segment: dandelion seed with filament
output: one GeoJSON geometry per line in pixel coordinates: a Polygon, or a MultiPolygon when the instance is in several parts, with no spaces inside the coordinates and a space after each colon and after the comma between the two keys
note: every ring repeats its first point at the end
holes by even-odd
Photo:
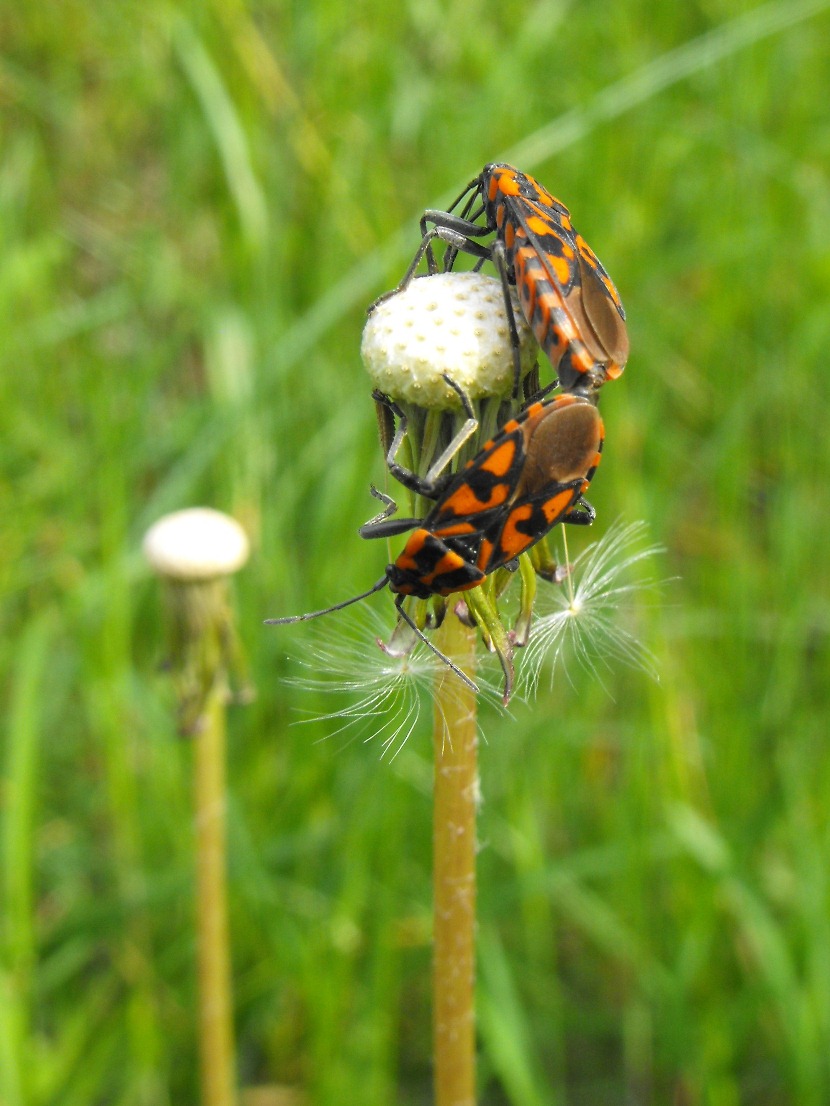
{"type": "MultiPolygon", "coordinates": [[[[569,679],[568,662],[572,658],[604,686],[602,673],[611,671],[613,660],[644,672],[657,681],[659,677],[656,657],[620,622],[625,614],[635,611],[634,596],[652,591],[666,581],[647,576],[638,579],[630,576],[634,568],[665,550],[658,544],[645,544],[648,526],[642,521],[625,524],[617,521],[601,539],[587,547],[574,561],[562,589],[540,589],[537,598],[537,617],[524,653],[525,683],[530,694],[538,689],[543,669],[549,663],[551,685],[557,668],[561,665],[569,679]],[[553,608],[544,613],[545,605],[553,608]]],[[[567,539],[563,529],[562,536],[567,564],[567,539]]]]}
{"type": "MultiPolygon", "coordinates": [[[[339,724],[326,736],[348,735],[351,741],[361,737],[365,743],[381,738],[382,755],[394,759],[414,732],[423,712],[427,713],[433,708],[435,681],[445,670],[442,660],[420,643],[403,656],[391,655],[379,648],[366,647],[368,642],[388,634],[388,627],[380,614],[365,608],[340,617],[335,624],[316,625],[290,639],[291,658],[304,670],[287,681],[298,688],[327,695],[358,695],[355,700],[336,710],[321,712],[312,711],[298,721],[305,724],[332,720],[339,724]]],[[[498,706],[501,701],[500,687],[485,676],[478,679],[481,694],[498,706]]],[[[452,696],[455,680],[447,681],[446,693],[452,696]]]]}

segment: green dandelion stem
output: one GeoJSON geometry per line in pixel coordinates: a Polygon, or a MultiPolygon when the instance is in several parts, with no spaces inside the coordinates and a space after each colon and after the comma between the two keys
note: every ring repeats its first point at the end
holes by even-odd
{"type": "Polygon", "coordinates": [[[521,556],[519,560],[519,572],[521,584],[520,610],[513,627],[513,633],[515,644],[522,646],[526,644],[530,634],[530,629],[533,612],[533,606],[536,595],[537,587],[536,571],[529,556],[521,556]]]}
{"type": "Polygon", "coordinates": [[[488,648],[498,656],[504,675],[504,699],[505,705],[510,697],[514,683],[513,650],[508,634],[499,616],[495,601],[487,593],[492,591],[492,575],[482,586],[468,591],[465,596],[468,607],[485,639],[488,648]]]}
{"type": "MultiPolygon", "coordinates": [[[[209,508],[191,508],[162,517],[146,533],[142,547],[149,564],[164,581],[169,633],[169,668],[176,693],[180,733],[193,739],[196,888],[196,912],[199,1006],[198,1010],[202,1106],[234,1106],[236,1099],[229,928],[227,902],[226,795],[225,789],[226,715],[232,677],[244,676],[244,660],[233,622],[227,578],[244,565],[248,556],[248,540],[243,530],[232,518],[209,508]]],[[[240,697],[250,698],[250,689],[244,688],[240,697]]]]}
{"type": "Polygon", "coordinates": [[[232,1025],[231,979],[227,902],[226,809],[225,771],[226,739],[226,694],[223,685],[217,684],[208,696],[202,717],[202,727],[194,740],[195,827],[197,862],[197,923],[202,1106],[231,1106],[235,1102],[234,1083],[234,1045],[232,1025]]]}
{"type": "MultiPolygon", "coordinates": [[[[474,1006],[476,871],[476,818],[478,803],[477,737],[477,702],[475,693],[447,669],[437,676],[434,716],[434,918],[433,1013],[435,1106],[475,1106],[475,1019],[474,1006]]],[[[472,678],[475,673],[475,630],[466,627],[452,614],[448,614],[436,636],[436,645],[472,678]]]]}

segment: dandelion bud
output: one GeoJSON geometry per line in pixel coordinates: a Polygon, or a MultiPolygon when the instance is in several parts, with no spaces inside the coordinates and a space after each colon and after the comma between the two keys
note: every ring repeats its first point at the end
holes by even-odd
{"type": "Polygon", "coordinates": [[[241,526],[226,514],[207,508],[191,508],[164,516],[149,529],[144,538],[143,550],[148,563],[165,582],[165,602],[168,618],[168,662],[178,703],[180,732],[189,735],[202,731],[211,697],[217,695],[225,701],[230,697],[228,686],[232,679],[238,688],[233,698],[244,701],[251,699],[229,600],[227,578],[247,562],[249,551],[248,540],[241,526]]]}
{"type": "Polygon", "coordinates": [[[249,542],[240,524],[224,513],[208,508],[190,508],[166,515],[149,528],[144,538],[143,549],[146,559],[155,572],[163,577],[184,581],[202,581],[231,575],[245,565],[249,554],[249,542]]]}

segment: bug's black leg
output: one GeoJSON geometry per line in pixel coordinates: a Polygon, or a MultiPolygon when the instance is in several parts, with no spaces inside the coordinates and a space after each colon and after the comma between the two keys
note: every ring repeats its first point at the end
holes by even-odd
{"type": "Polygon", "coordinates": [[[386,454],[386,461],[388,469],[396,479],[415,494],[429,495],[423,486],[423,480],[415,473],[401,465],[395,459],[396,455],[399,450],[406,435],[408,426],[408,420],[402,409],[389,397],[376,389],[372,394],[375,401],[385,406],[398,419],[398,425],[386,454]]]}
{"type": "Polygon", "coordinates": [[[438,498],[453,474],[441,475],[454,456],[478,428],[478,421],[471,403],[463,389],[447,374],[443,374],[444,380],[458,395],[467,417],[465,422],[442,453],[432,465],[425,476],[421,477],[398,463],[395,458],[407,431],[407,418],[402,410],[391,398],[376,390],[372,396],[377,402],[386,406],[398,419],[398,426],[386,456],[387,468],[397,480],[414,493],[430,499],[438,498]]]}
{"type": "Polygon", "coordinates": [[[453,380],[449,374],[443,373],[443,378],[448,385],[454,390],[459,397],[468,419],[475,419],[474,411],[468,396],[460,386],[453,380]]]}
{"type": "Polygon", "coordinates": [[[432,242],[436,236],[449,244],[444,259],[444,272],[450,271],[458,251],[470,237],[480,236],[483,232],[476,221],[484,211],[484,204],[471,215],[471,210],[481,192],[481,177],[479,176],[469,183],[446,211],[427,209],[420,220],[422,243],[418,254],[398,290],[407,285],[422,257],[426,254],[428,274],[433,275],[439,271],[432,248],[432,242]],[[452,214],[464,199],[469,197],[463,205],[459,215],[452,214]],[[433,223],[434,230],[429,232],[427,223],[433,223]],[[453,228],[457,231],[457,235],[452,235],[453,228]],[[441,227],[447,234],[441,234],[441,227]]]}
{"type": "Polygon", "coordinates": [[[392,516],[398,509],[397,504],[394,499],[378,489],[374,485],[370,485],[370,494],[384,504],[384,510],[363,524],[359,531],[364,536],[362,532],[368,528],[384,521],[392,516]]]}
{"type": "Polygon", "coordinates": [[[464,199],[469,196],[460,213],[462,218],[470,218],[469,213],[477,197],[481,196],[482,182],[482,177],[480,174],[470,182],[453,202],[448,207],[448,212],[454,212],[464,199]]]}
{"type": "Polygon", "coordinates": [[[434,499],[443,487],[443,480],[437,487],[434,479],[423,478],[411,470],[399,464],[395,459],[407,432],[408,420],[402,409],[389,397],[376,389],[372,394],[376,402],[385,406],[398,420],[398,426],[386,455],[386,463],[391,474],[402,484],[415,494],[434,499]]]}
{"type": "Polygon", "coordinates": [[[555,377],[554,380],[543,388],[538,388],[529,396],[525,400],[524,404],[525,408],[529,407],[534,403],[541,401],[543,399],[558,386],[559,382],[555,377]]]}
{"type": "MultiPolygon", "coordinates": [[[[477,177],[448,209],[448,213],[453,213],[465,196],[469,197],[459,212],[460,218],[470,224],[478,225],[478,221],[485,212],[485,206],[483,201],[475,211],[472,210],[477,199],[481,199],[482,182],[481,177],[477,177]]],[[[443,261],[443,272],[452,271],[458,252],[452,245],[448,245],[443,261]]],[[[487,259],[481,256],[472,270],[478,272],[487,259]]],[[[496,229],[489,226],[490,230],[496,229]]]]}
{"type": "Polygon", "coordinates": [[[490,249],[472,239],[490,233],[491,228],[483,227],[447,212],[433,211],[426,211],[421,220],[422,239],[414,257],[398,285],[393,289],[381,295],[369,306],[367,314],[371,314],[375,308],[391,297],[405,290],[411,282],[422,259],[426,256],[428,274],[435,275],[439,270],[432,248],[432,242],[436,239],[448,244],[448,252],[453,251],[453,259],[458,252],[464,252],[481,259],[482,262],[490,258],[490,249]]]}
{"type": "Polygon", "coordinates": [[[366,539],[389,537],[408,531],[420,525],[423,520],[415,518],[391,518],[397,510],[397,504],[392,498],[371,485],[370,490],[372,495],[384,504],[384,510],[362,525],[358,531],[359,535],[366,539]]]}
{"type": "Polygon", "coordinates": [[[521,381],[521,350],[512,299],[510,292],[511,286],[509,269],[504,244],[497,240],[491,247],[491,255],[493,263],[497,270],[501,281],[506,314],[508,322],[514,366],[514,380],[513,399],[517,398],[519,394],[521,381]]]}
{"type": "Polygon", "coordinates": [[[444,211],[433,209],[427,209],[421,219],[422,234],[426,235],[430,224],[437,230],[443,231],[447,236],[445,240],[458,243],[458,248],[475,256],[489,256],[489,248],[473,240],[483,237],[492,232],[494,228],[488,225],[482,225],[467,218],[444,211]]]}
{"type": "Polygon", "coordinates": [[[475,692],[479,691],[478,686],[448,657],[430,641],[405,609],[403,603],[406,597],[400,593],[394,602],[400,615],[403,619],[431,651],[465,683],[475,692]]]}
{"type": "Polygon", "coordinates": [[[413,278],[418,266],[425,255],[427,255],[428,271],[432,274],[438,271],[431,248],[432,241],[436,238],[441,238],[440,230],[436,227],[429,230],[424,230],[421,242],[412,261],[398,285],[393,289],[384,293],[371,303],[367,311],[369,315],[382,303],[406,289],[413,278]]]}
{"type": "Polygon", "coordinates": [[[397,505],[393,498],[380,490],[373,485],[370,485],[370,494],[384,504],[384,510],[371,521],[378,521],[390,517],[397,509],[397,505]]]}
{"type": "MultiPolygon", "coordinates": [[[[474,205],[481,196],[482,180],[480,176],[472,181],[448,208],[446,212],[441,212],[428,208],[421,220],[422,236],[425,232],[427,221],[437,222],[434,217],[431,221],[429,216],[438,216],[437,223],[442,222],[447,217],[461,220],[455,226],[467,227],[466,233],[462,228],[461,235],[463,239],[478,236],[468,228],[478,228],[478,219],[484,214],[485,208],[483,202],[476,211],[472,211],[474,205]],[[452,213],[468,196],[457,217],[452,213]]],[[[459,249],[456,245],[449,244],[445,252],[443,262],[443,271],[448,272],[452,270],[459,249]]],[[[476,269],[488,258],[482,256],[476,269]]],[[[479,228],[478,234],[482,233],[479,228]]]]}
{"type": "MultiPolygon", "coordinates": [[[[459,252],[473,253],[478,259],[472,271],[478,273],[489,258],[489,250],[480,253],[472,248],[476,244],[469,241],[472,236],[470,228],[479,226],[477,221],[484,213],[485,209],[483,204],[475,212],[469,213],[476,196],[473,196],[462,211],[460,216],[467,228],[467,232],[461,235],[464,241],[461,245],[451,243],[447,237],[448,244],[443,260],[443,271],[448,272],[452,270],[459,252]]],[[[479,228],[479,236],[495,229],[487,225],[479,228]]]]}
{"type": "MultiPolygon", "coordinates": [[[[490,248],[473,240],[474,235],[482,236],[490,233],[490,228],[482,227],[444,212],[428,211],[421,220],[422,246],[413,264],[416,268],[421,257],[426,253],[428,273],[435,276],[439,271],[432,248],[432,242],[437,239],[447,244],[443,262],[443,273],[451,271],[458,253],[463,252],[479,259],[477,268],[490,258],[490,248]],[[434,223],[432,229],[428,229],[428,222],[434,223]]],[[[399,289],[407,286],[415,269],[411,266],[399,289]]]]}
{"type": "Polygon", "coordinates": [[[596,512],[593,506],[586,500],[580,497],[570,510],[560,519],[564,523],[582,525],[588,525],[592,524],[596,517],[596,512]]]}
{"type": "Polygon", "coordinates": [[[372,394],[375,404],[379,436],[384,458],[388,452],[395,434],[395,418],[387,397],[375,389],[372,394]]]}
{"type": "MultiPolygon", "coordinates": [[[[491,259],[491,247],[473,240],[491,233],[494,228],[486,225],[482,226],[465,218],[446,212],[427,210],[421,220],[422,235],[431,234],[447,244],[443,260],[443,273],[452,271],[457,255],[462,252],[477,258],[474,271],[478,271],[485,262],[491,259]],[[427,228],[429,223],[434,225],[431,233],[427,228]]],[[[430,272],[435,274],[438,270],[433,257],[430,272]]],[[[428,248],[431,255],[431,241],[428,248]]]]}
{"type": "Polygon", "coordinates": [[[437,490],[441,485],[440,475],[462,447],[477,430],[479,424],[469,398],[463,390],[448,374],[444,373],[442,378],[458,395],[467,416],[466,420],[442,453],[435,461],[426,474],[425,483],[437,490]]]}

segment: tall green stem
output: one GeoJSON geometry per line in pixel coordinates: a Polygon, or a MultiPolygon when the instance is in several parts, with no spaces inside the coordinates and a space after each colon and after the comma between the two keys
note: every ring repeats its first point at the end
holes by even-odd
{"type": "Polygon", "coordinates": [[[242,567],[248,558],[248,540],[240,525],[231,517],[208,508],[189,508],[161,517],[145,534],[142,548],[149,563],[164,580],[169,622],[170,667],[177,699],[180,733],[193,739],[199,1007],[199,1034],[202,1106],[233,1106],[236,1096],[229,931],[227,901],[226,798],[225,773],[226,747],[226,709],[231,681],[244,667],[229,600],[228,577],[242,567]]]}
{"type": "Polygon", "coordinates": [[[234,1052],[230,977],[229,933],[227,909],[226,800],[225,777],[225,692],[222,681],[209,695],[203,714],[203,726],[194,738],[195,819],[197,864],[197,913],[200,1051],[202,1106],[231,1106],[235,1101],[234,1052]]]}
{"type": "MultiPolygon", "coordinates": [[[[434,965],[433,969],[435,1106],[475,1106],[475,1032],[474,987],[475,980],[476,818],[478,803],[477,736],[477,702],[475,693],[447,669],[437,677],[434,716],[434,965]]],[[[438,647],[473,678],[475,666],[475,631],[464,626],[453,614],[448,614],[435,640],[438,647]]]]}

